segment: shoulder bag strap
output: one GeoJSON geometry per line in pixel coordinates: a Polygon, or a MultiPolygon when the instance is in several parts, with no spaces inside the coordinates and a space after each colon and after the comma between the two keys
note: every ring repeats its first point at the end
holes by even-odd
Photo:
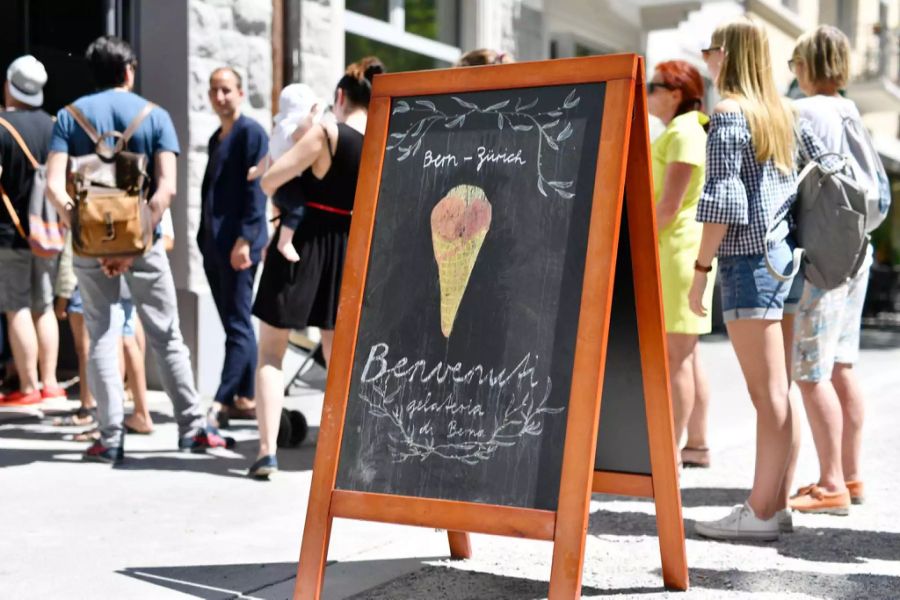
{"type": "Polygon", "coordinates": [[[8,131],[31,164],[32,168],[36,170],[40,167],[40,165],[35,158],[19,133],[7,120],[0,118],[0,126],[4,127],[8,131]]]}
{"type": "Polygon", "coordinates": [[[27,240],[28,239],[24,232],[19,218],[12,204],[11,200],[1,185],[0,186],[0,195],[12,221],[17,231],[22,238],[27,240]]]}
{"type": "Polygon", "coordinates": [[[156,106],[153,102],[147,102],[146,104],[140,112],[131,122],[127,128],[123,133],[122,137],[117,142],[115,151],[119,152],[125,149],[128,142],[137,130],[146,117],[150,116],[149,115],[156,106]]]}

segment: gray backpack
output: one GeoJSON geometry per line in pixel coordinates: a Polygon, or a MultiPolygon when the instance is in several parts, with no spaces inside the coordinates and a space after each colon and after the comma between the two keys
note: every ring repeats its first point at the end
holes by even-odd
{"type": "MultiPolygon", "coordinates": [[[[865,259],[869,240],[867,233],[868,203],[866,189],[855,179],[847,156],[836,153],[824,153],[812,159],[798,176],[797,198],[793,210],[797,226],[795,234],[798,246],[794,253],[793,268],[790,274],[780,274],[771,266],[767,253],[765,257],[768,270],[779,281],[790,281],[803,266],[805,279],[820,289],[829,290],[837,287],[857,274],[865,259]]],[[[767,240],[773,237],[773,233],[781,219],[774,219],[767,230],[767,240]]]]}
{"type": "Polygon", "coordinates": [[[866,232],[872,232],[883,222],[887,215],[890,206],[891,198],[889,182],[882,162],[865,127],[858,118],[844,115],[842,123],[842,133],[841,152],[847,159],[849,168],[854,180],[864,189],[867,205],[866,232]]]}

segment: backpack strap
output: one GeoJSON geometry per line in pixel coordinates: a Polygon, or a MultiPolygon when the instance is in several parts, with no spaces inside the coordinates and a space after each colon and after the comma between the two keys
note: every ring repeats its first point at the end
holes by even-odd
{"type": "Polygon", "coordinates": [[[21,136],[14,126],[5,119],[0,118],[0,126],[4,127],[10,134],[25,155],[34,170],[37,170],[40,166],[21,136]]]}
{"type": "Polygon", "coordinates": [[[125,149],[128,142],[137,130],[146,117],[150,116],[149,115],[156,106],[153,102],[147,102],[139,113],[131,122],[116,143],[115,152],[117,153],[125,149]]]}
{"type": "Polygon", "coordinates": [[[108,146],[97,131],[83,113],[74,104],[70,104],[65,107],[66,110],[94,144],[96,149],[101,148],[107,153],[109,150],[108,146]]]}
{"type": "Polygon", "coordinates": [[[0,195],[12,221],[17,231],[23,239],[28,239],[24,232],[19,218],[12,204],[11,200],[1,185],[0,186],[0,195]]]}

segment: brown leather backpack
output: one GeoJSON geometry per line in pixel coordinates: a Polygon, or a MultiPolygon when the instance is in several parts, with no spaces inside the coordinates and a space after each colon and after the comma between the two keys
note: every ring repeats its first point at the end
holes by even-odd
{"type": "Polygon", "coordinates": [[[71,214],[73,249],[78,256],[99,258],[139,256],[147,252],[153,245],[153,231],[152,216],[147,197],[148,182],[147,167],[148,159],[145,154],[126,151],[127,143],[145,118],[149,115],[155,105],[148,102],[123,133],[112,131],[99,134],[79,109],[70,104],[66,109],[95,145],[94,153],[68,159],[67,190],[74,203],[71,214]],[[105,141],[111,138],[117,140],[111,148],[105,141]]]}

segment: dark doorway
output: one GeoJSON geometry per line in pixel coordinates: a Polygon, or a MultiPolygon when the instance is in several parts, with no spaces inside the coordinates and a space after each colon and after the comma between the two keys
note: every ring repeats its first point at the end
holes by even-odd
{"type": "Polygon", "coordinates": [[[44,109],[51,114],[76,98],[92,91],[95,87],[84,57],[87,46],[97,37],[109,33],[130,40],[133,29],[129,0],[80,0],[76,2],[62,2],[58,0],[4,0],[4,17],[0,21],[0,80],[5,84],[6,70],[11,61],[24,54],[32,54],[43,63],[48,73],[48,81],[44,89],[44,109]]]}

